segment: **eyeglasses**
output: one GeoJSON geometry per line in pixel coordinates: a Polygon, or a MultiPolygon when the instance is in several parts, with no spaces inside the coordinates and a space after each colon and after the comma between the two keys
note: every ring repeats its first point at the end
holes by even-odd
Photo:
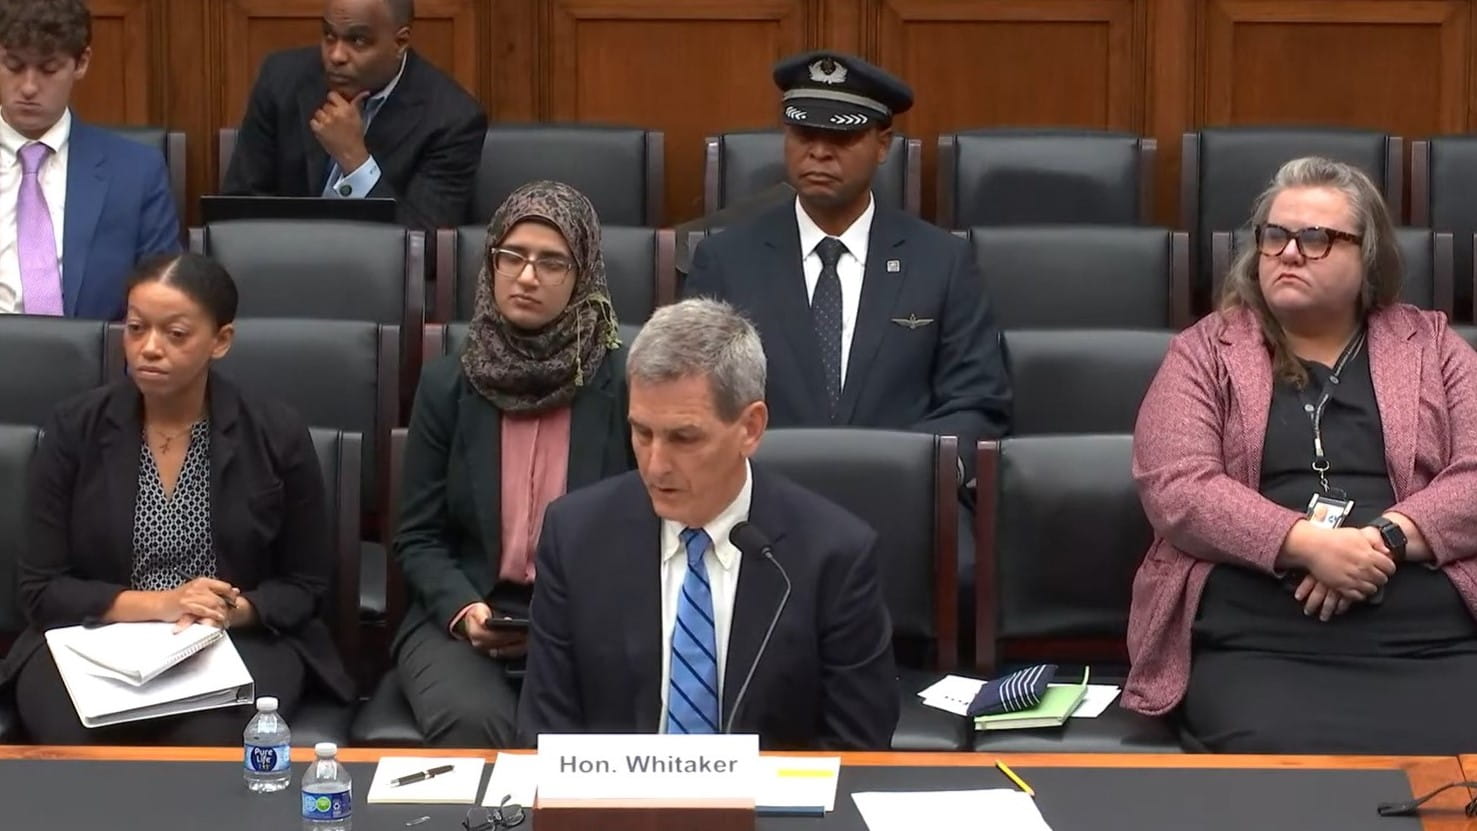
{"type": "Polygon", "coordinates": [[[546,256],[535,259],[515,250],[498,248],[494,248],[489,251],[489,262],[494,272],[508,278],[518,278],[530,262],[533,266],[535,274],[539,282],[551,286],[558,286],[564,283],[575,269],[576,265],[570,258],[559,255],[546,256]]]}
{"type": "Polygon", "coordinates": [[[462,824],[465,831],[505,831],[521,825],[526,820],[526,812],[523,806],[516,803],[510,803],[510,795],[505,795],[498,806],[494,808],[473,808],[469,810],[462,824]]]}
{"type": "Polygon", "coordinates": [[[1255,232],[1258,249],[1262,255],[1270,257],[1280,256],[1290,242],[1294,242],[1300,254],[1308,260],[1322,259],[1329,254],[1335,241],[1345,240],[1357,245],[1362,243],[1362,235],[1318,226],[1310,226],[1294,231],[1280,225],[1267,223],[1257,226],[1255,232]]]}

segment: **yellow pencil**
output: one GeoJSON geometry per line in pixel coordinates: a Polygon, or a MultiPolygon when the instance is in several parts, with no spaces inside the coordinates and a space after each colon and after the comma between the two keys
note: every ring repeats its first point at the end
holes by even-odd
{"type": "Polygon", "coordinates": [[[997,759],[995,762],[996,767],[1003,773],[1026,794],[1034,798],[1035,794],[1034,790],[1009,767],[1004,762],[997,759]]]}

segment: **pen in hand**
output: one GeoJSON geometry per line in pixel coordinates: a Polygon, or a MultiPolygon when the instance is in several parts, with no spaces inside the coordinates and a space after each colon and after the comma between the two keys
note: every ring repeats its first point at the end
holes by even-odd
{"type": "Polygon", "coordinates": [[[455,767],[452,765],[442,765],[431,769],[410,774],[391,780],[390,787],[398,787],[432,778],[439,775],[451,772],[455,767]]]}

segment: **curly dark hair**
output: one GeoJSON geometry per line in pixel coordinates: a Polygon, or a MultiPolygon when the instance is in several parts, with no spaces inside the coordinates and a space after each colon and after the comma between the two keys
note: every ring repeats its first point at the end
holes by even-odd
{"type": "Polygon", "coordinates": [[[43,55],[66,54],[78,60],[91,43],[91,15],[84,0],[3,0],[0,4],[0,48],[13,52],[30,52],[43,55]]]}

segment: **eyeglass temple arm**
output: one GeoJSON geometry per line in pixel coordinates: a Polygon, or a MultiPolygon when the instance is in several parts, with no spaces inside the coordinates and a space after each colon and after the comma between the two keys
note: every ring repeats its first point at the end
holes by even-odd
{"type": "MultiPolygon", "coordinates": [[[[1471,781],[1458,781],[1449,783],[1418,798],[1402,802],[1383,803],[1377,806],[1377,813],[1382,816],[1410,816],[1416,814],[1420,807],[1438,795],[1452,788],[1463,787],[1470,789],[1477,788],[1477,782],[1471,781]]],[[[1469,817],[1477,817],[1477,799],[1473,799],[1466,805],[1465,814],[1469,817]]]]}

